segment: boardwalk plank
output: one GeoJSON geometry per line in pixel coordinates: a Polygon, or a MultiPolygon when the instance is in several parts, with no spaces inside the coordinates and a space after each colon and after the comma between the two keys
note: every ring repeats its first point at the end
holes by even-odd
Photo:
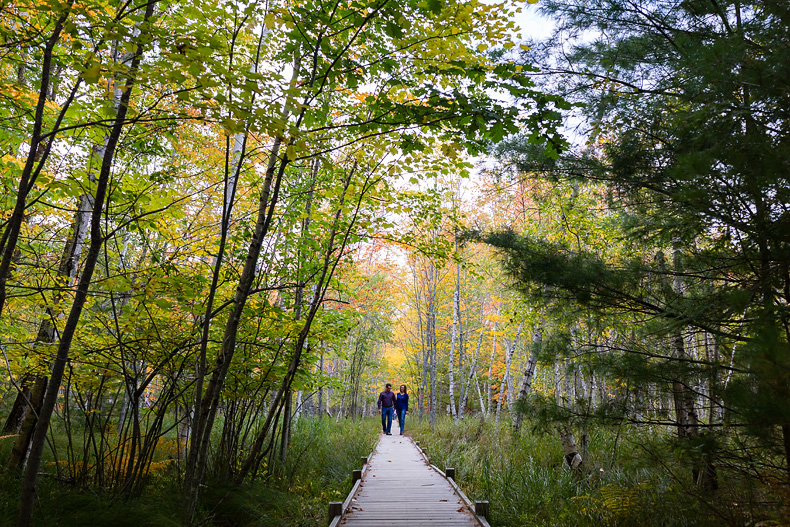
{"type": "Polygon", "coordinates": [[[342,524],[352,527],[480,527],[479,522],[455,493],[447,480],[430,467],[410,438],[404,436],[381,436],[376,450],[365,469],[359,489],[345,514],[342,524]]]}

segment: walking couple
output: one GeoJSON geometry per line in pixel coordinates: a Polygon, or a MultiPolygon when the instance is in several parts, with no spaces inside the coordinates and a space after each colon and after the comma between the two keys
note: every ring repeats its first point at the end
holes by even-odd
{"type": "Polygon", "coordinates": [[[408,399],[407,388],[405,384],[401,385],[397,394],[391,390],[391,384],[387,383],[384,391],[380,393],[377,403],[377,406],[381,414],[383,432],[387,435],[391,435],[391,428],[394,413],[399,423],[400,429],[400,434],[403,435],[405,424],[405,418],[408,413],[408,399]]]}

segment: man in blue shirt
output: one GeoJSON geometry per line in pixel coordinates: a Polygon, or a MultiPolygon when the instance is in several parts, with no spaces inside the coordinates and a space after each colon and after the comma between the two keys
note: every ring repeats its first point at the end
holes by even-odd
{"type": "Polygon", "coordinates": [[[380,393],[377,403],[377,406],[381,413],[382,424],[383,432],[387,435],[391,435],[391,428],[394,412],[395,398],[395,394],[391,389],[391,384],[387,383],[384,391],[380,393]]]}

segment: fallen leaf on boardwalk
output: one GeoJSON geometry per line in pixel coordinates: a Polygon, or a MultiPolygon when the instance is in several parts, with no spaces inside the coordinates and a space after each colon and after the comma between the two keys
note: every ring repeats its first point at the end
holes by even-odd
{"type": "Polygon", "coordinates": [[[446,502],[449,500],[444,499],[442,499],[438,501],[442,502],[446,502]]]}

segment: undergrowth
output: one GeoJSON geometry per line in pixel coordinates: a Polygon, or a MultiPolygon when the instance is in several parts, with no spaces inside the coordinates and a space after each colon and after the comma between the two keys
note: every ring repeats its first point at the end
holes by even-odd
{"type": "MultiPolygon", "coordinates": [[[[377,426],[370,420],[358,421],[303,418],[294,424],[286,462],[275,461],[258,480],[241,486],[231,485],[208,481],[202,491],[199,512],[202,527],[311,527],[325,524],[329,501],[342,501],[352,486],[352,470],[360,468],[360,458],[370,454],[377,440],[377,426]]],[[[166,471],[152,476],[142,496],[125,500],[96,489],[77,488],[46,476],[39,477],[38,500],[33,525],[44,527],[178,527],[183,525],[180,480],[176,471],[166,471]]],[[[7,473],[0,476],[0,527],[9,527],[15,524],[21,485],[19,477],[7,473]]],[[[0,465],[6,465],[9,447],[7,439],[0,444],[0,465]]]]}
{"type": "Polygon", "coordinates": [[[618,439],[616,431],[609,429],[593,429],[589,436],[589,452],[582,471],[573,473],[564,462],[562,447],[558,435],[527,429],[515,434],[507,421],[497,427],[495,423],[469,419],[456,424],[449,418],[437,423],[433,430],[426,424],[413,421],[412,436],[428,449],[431,462],[440,468],[455,467],[460,486],[472,500],[488,500],[490,504],[490,522],[493,527],[638,526],[642,527],[685,526],[714,527],[751,525],[761,527],[789,525],[775,505],[766,505],[766,495],[754,483],[720,471],[720,490],[705,495],[691,484],[690,470],[673,458],[668,439],[644,430],[623,428],[618,439]]]}

